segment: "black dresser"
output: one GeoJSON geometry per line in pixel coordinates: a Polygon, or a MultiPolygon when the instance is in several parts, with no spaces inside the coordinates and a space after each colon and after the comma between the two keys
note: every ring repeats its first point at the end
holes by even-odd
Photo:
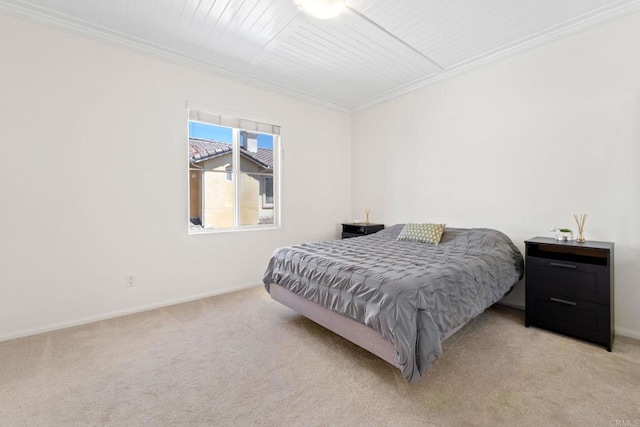
{"type": "Polygon", "coordinates": [[[526,295],[525,326],[535,326],[589,341],[604,346],[611,352],[614,336],[614,243],[590,241],[583,243],[558,241],[552,238],[536,237],[526,241],[526,264],[525,289],[526,295]]]}
{"type": "Polygon", "coordinates": [[[342,239],[348,238],[362,236],[375,233],[385,228],[383,224],[365,223],[342,223],[342,239]]]}

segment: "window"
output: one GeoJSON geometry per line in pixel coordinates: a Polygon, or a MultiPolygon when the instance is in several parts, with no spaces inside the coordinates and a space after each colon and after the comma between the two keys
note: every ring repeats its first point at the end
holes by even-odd
{"type": "Polygon", "coordinates": [[[189,150],[188,159],[189,181],[189,227],[192,232],[211,230],[258,228],[268,227],[278,224],[279,195],[278,190],[279,148],[279,126],[262,123],[250,120],[229,118],[193,110],[189,110],[189,150]]]}

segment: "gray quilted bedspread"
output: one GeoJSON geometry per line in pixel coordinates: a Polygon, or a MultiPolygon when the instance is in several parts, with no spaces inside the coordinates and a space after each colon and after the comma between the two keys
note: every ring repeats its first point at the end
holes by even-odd
{"type": "Polygon", "coordinates": [[[393,343],[397,351],[399,365],[404,376],[410,382],[418,382],[425,371],[442,352],[442,341],[446,332],[465,323],[502,298],[523,275],[523,257],[508,237],[499,231],[488,229],[458,229],[446,228],[440,245],[401,241],[396,240],[403,226],[399,224],[368,236],[285,247],[276,250],[269,263],[263,279],[268,292],[270,283],[275,283],[307,299],[369,326],[393,343]]]}

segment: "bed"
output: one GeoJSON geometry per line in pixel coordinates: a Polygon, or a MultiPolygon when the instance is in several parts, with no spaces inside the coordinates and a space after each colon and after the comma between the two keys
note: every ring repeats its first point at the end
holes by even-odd
{"type": "Polygon", "coordinates": [[[272,298],[371,352],[399,368],[408,382],[419,382],[427,368],[442,354],[442,341],[504,296],[523,275],[524,264],[522,255],[509,238],[498,230],[445,228],[438,245],[397,239],[405,225],[398,224],[371,235],[341,240],[311,243],[277,249],[269,261],[263,281],[272,298]]]}

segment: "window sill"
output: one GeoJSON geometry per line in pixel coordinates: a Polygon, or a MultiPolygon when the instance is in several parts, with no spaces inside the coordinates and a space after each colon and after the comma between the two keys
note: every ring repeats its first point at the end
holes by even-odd
{"type": "Polygon", "coordinates": [[[275,230],[282,228],[280,225],[258,225],[256,226],[247,226],[240,228],[208,229],[204,228],[200,229],[196,229],[188,228],[188,235],[198,235],[215,234],[226,233],[245,232],[252,231],[275,230]]]}

